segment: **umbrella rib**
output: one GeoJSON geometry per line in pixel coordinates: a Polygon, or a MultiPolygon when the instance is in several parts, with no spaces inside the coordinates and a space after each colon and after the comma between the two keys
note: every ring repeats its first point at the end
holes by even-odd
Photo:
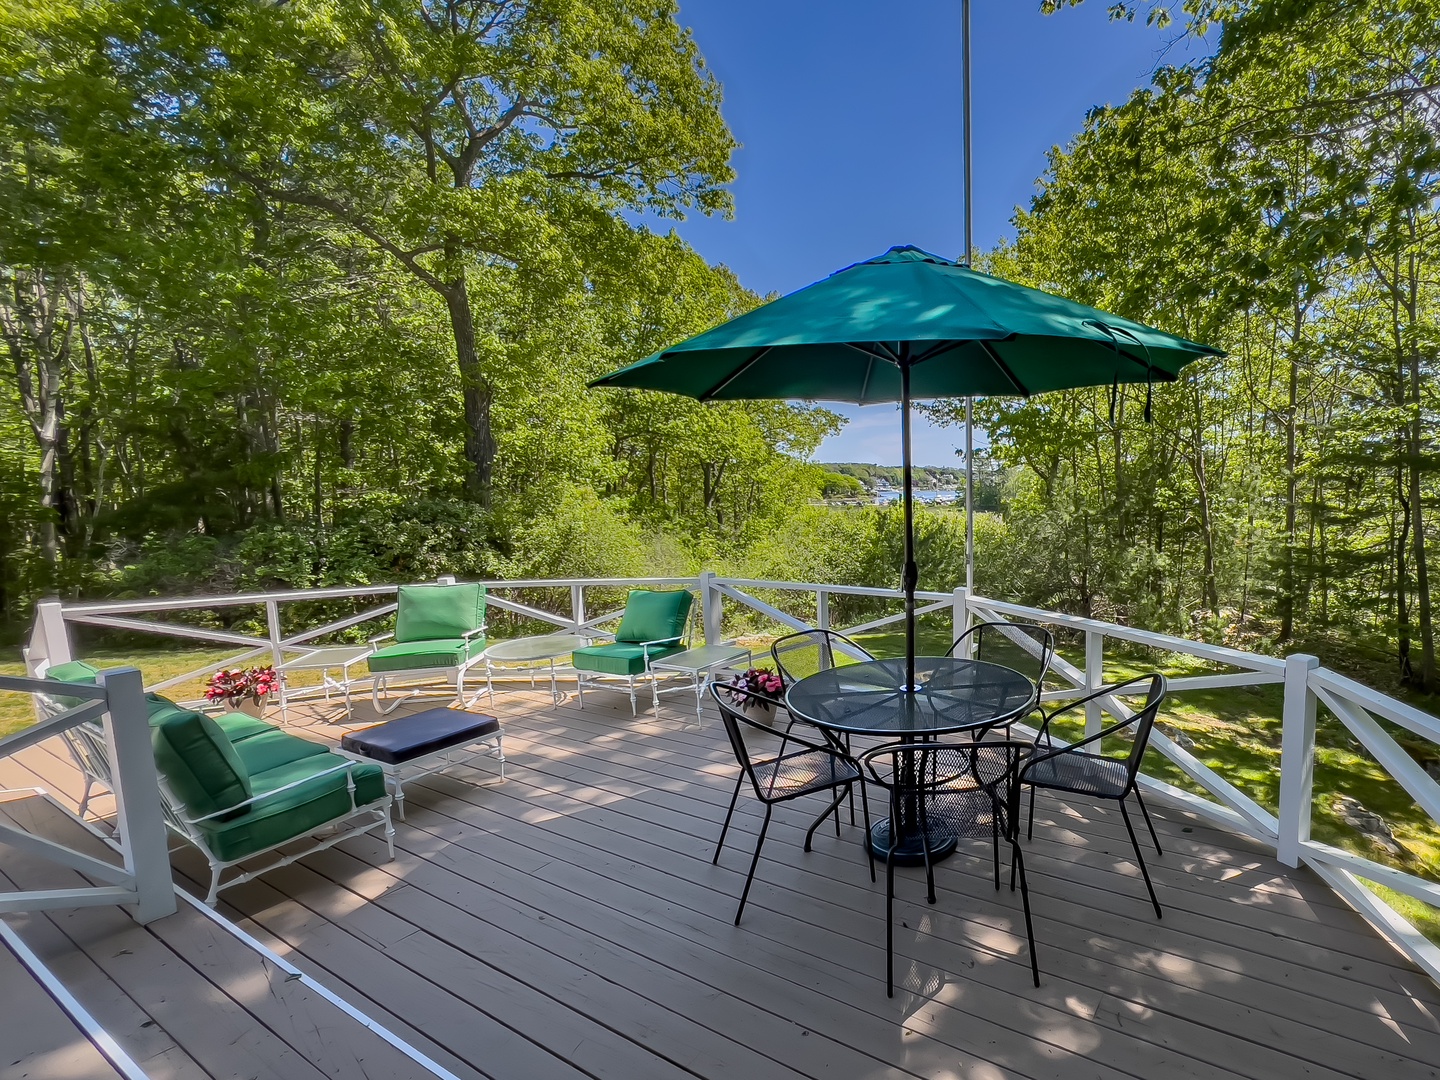
{"type": "Polygon", "coordinates": [[[871,356],[868,360],[865,376],[859,397],[859,402],[863,405],[868,394],[868,389],[873,375],[875,363],[875,357],[871,356]]]}
{"type": "Polygon", "coordinates": [[[860,352],[869,357],[891,363],[898,363],[898,359],[893,350],[888,349],[883,342],[877,342],[872,345],[858,342],[840,342],[843,346],[860,352]]]}
{"type": "Polygon", "coordinates": [[[698,397],[701,402],[710,400],[743,375],[771,350],[772,346],[766,346],[761,348],[747,361],[739,367],[731,372],[719,383],[698,397]]]}
{"type": "Polygon", "coordinates": [[[978,341],[977,343],[993,361],[1019,394],[1027,398],[1031,396],[1031,392],[1022,384],[1008,364],[1002,359],[990,343],[985,341],[978,341]]]}

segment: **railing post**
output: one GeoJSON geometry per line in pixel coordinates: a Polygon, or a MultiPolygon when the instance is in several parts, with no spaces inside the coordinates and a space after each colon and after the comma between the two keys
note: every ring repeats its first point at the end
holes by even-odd
{"type": "MultiPolygon", "coordinates": [[[[1102,631],[1089,630],[1085,631],[1085,667],[1086,693],[1092,693],[1104,686],[1104,654],[1105,636],[1102,631]]],[[[1086,702],[1085,732],[1088,737],[1100,731],[1103,725],[1102,707],[1099,701],[1086,702]]]]}
{"type": "Polygon", "coordinates": [[[36,635],[40,640],[42,655],[36,656],[32,647],[31,663],[35,664],[45,659],[51,667],[72,661],[73,657],[61,602],[55,599],[40,601],[36,610],[36,635]]]}
{"type": "Polygon", "coordinates": [[[97,680],[106,690],[105,734],[112,766],[112,788],[117,811],[117,829],[126,870],[133,878],[138,899],[132,915],[141,925],[174,913],[176,905],[168,853],[167,832],[163,818],[141,672],[131,666],[102,672],[97,680]]]}
{"type": "Polygon", "coordinates": [[[278,609],[278,602],[272,599],[266,601],[266,608],[267,626],[272,655],[272,665],[278,671],[284,661],[281,632],[278,609]]]}
{"type": "Polygon", "coordinates": [[[577,632],[582,628],[586,618],[584,594],[584,584],[571,584],[572,621],[574,628],[577,632]]]}
{"type": "MultiPolygon", "coordinates": [[[[969,628],[970,616],[968,602],[968,591],[963,587],[958,587],[953,590],[952,599],[952,642],[958,639],[969,628]]],[[[971,644],[967,639],[966,646],[968,657],[971,644]]]]}
{"type": "Polygon", "coordinates": [[[816,598],[816,626],[821,629],[830,629],[830,594],[823,589],[817,589],[816,598]]]}
{"type": "Polygon", "coordinates": [[[1311,831],[1317,698],[1310,686],[1310,674],[1319,667],[1319,660],[1312,655],[1297,654],[1286,657],[1282,722],[1282,742],[1277,851],[1278,860],[1290,867],[1298,867],[1301,860],[1301,844],[1309,839],[1311,831]]]}
{"type": "Polygon", "coordinates": [[[702,618],[705,640],[707,645],[719,644],[722,640],[722,596],[715,584],[716,573],[706,570],[699,575],[699,589],[701,596],[702,618]]]}

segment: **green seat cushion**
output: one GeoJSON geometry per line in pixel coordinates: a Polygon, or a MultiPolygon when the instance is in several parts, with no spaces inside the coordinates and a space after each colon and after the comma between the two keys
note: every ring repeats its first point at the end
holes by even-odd
{"type": "Polygon", "coordinates": [[[633,590],[629,594],[624,615],[615,636],[618,643],[678,640],[683,634],[693,600],[691,593],[683,590],[661,592],[645,590],[633,590]]]}
{"type": "Polygon", "coordinates": [[[157,767],[192,819],[231,808],[250,798],[252,792],[247,770],[226,735],[214,721],[203,715],[176,707],[152,724],[151,733],[157,767]]]}
{"type": "MultiPolygon", "coordinates": [[[[215,716],[215,722],[237,748],[242,741],[276,730],[274,726],[249,714],[241,712],[232,712],[215,716]]],[[[255,771],[252,766],[251,771],[255,771]]]]}
{"type": "Polygon", "coordinates": [[[472,583],[448,585],[407,585],[398,587],[395,640],[401,643],[460,638],[465,634],[480,629],[484,623],[486,598],[484,586],[472,583]]]}
{"type": "Polygon", "coordinates": [[[251,733],[237,741],[231,741],[250,778],[307,758],[329,753],[325,746],[271,727],[268,731],[251,733]]]}
{"type": "MultiPolygon", "coordinates": [[[[582,648],[573,652],[573,666],[577,669],[611,675],[624,676],[643,674],[646,670],[646,649],[640,644],[617,642],[611,644],[582,648]]],[[[650,646],[647,657],[652,661],[683,651],[682,645],[668,646],[650,646]]]]}
{"type": "Polygon", "coordinates": [[[455,638],[400,642],[378,650],[367,657],[371,673],[432,668],[454,668],[485,651],[486,643],[482,636],[468,640],[455,638]]]}
{"type": "MultiPolygon", "coordinates": [[[[324,775],[317,775],[345,762],[339,755],[322,750],[321,754],[304,757],[251,777],[257,799],[231,820],[203,822],[199,826],[212,853],[222,861],[234,861],[297,838],[351,812],[345,772],[338,771],[324,775]],[[309,777],[314,778],[282,792],[277,789],[309,777]]],[[[353,768],[356,807],[388,797],[381,768],[364,763],[353,768]]]]}

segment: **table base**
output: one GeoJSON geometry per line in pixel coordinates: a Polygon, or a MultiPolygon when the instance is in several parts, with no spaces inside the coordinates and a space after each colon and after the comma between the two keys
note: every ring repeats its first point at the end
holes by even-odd
{"type": "MultiPolygon", "coordinates": [[[[893,854],[893,862],[898,865],[923,865],[925,861],[925,848],[919,830],[904,833],[893,854]]],[[[951,830],[939,824],[932,824],[928,831],[930,858],[932,863],[947,857],[955,851],[958,844],[957,838],[951,830]]],[[[868,840],[871,851],[877,859],[884,861],[890,848],[891,836],[889,819],[872,823],[868,840]]]]}

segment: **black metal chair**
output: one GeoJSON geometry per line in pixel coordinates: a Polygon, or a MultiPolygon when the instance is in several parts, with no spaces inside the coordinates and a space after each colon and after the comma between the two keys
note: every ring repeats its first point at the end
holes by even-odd
{"type": "MultiPolygon", "coordinates": [[[[1055,653],[1054,637],[1050,630],[1035,623],[981,622],[972,626],[954,641],[946,655],[955,656],[965,647],[974,659],[1001,664],[1021,672],[1036,684],[1036,696],[1030,707],[1016,717],[1018,719],[1032,712],[1039,704],[1040,695],[1055,653]]],[[[1003,728],[1008,739],[1012,720],[975,731],[976,738],[983,738],[987,732],[1003,728]]]]}
{"type": "Polygon", "coordinates": [[[1015,888],[1018,870],[1034,984],[1039,987],[1039,975],[1023,857],[1018,840],[1019,770],[1032,748],[1031,743],[1009,740],[891,743],[868,751],[860,758],[870,781],[890,791],[890,849],[886,854],[887,900],[887,994],[893,998],[894,842],[908,822],[917,825],[923,840],[929,904],[936,903],[930,839],[990,839],[993,847],[995,888],[1000,888],[999,867],[1001,839],[1011,844],[1011,890],[1015,888]]]}
{"type": "MultiPolygon", "coordinates": [[[[779,673],[788,685],[808,676],[837,666],[837,655],[855,661],[874,660],[874,656],[847,636],[832,630],[812,628],[780,637],[772,643],[771,652],[779,673]]],[[[840,738],[846,753],[854,755],[850,737],[847,733],[840,738]]],[[[850,807],[853,824],[853,796],[850,807]]]]}
{"type": "Polygon", "coordinates": [[[1133,794],[1141,810],[1158,854],[1163,854],[1154,827],[1135,781],[1160,707],[1166,695],[1166,679],[1159,673],[1141,676],[1091,694],[1051,712],[1042,723],[1035,741],[1035,753],[1020,771],[1019,783],[1031,786],[1027,837],[1033,836],[1035,791],[1038,787],[1117,802],[1157,917],[1163,916],[1124,800],[1133,794]],[[1140,694],[1145,686],[1146,701],[1139,711],[1063,748],[1054,748],[1049,729],[1056,718],[1083,709],[1092,701],[1140,694]],[[1123,758],[1106,757],[1097,752],[1103,739],[1126,729],[1131,729],[1129,754],[1123,758]]]}
{"type": "Polygon", "coordinates": [[[800,631],[783,636],[772,643],[771,653],[780,673],[787,683],[794,682],[812,674],[835,667],[837,654],[856,660],[873,660],[874,656],[851,639],[836,631],[815,628],[800,631]]]}
{"type": "Polygon", "coordinates": [[[735,925],[739,925],[775,804],[820,791],[838,791],[830,805],[817,817],[805,834],[804,851],[810,851],[813,834],[827,816],[834,815],[837,837],[840,832],[839,805],[860,780],[865,827],[869,833],[868,803],[859,765],[826,732],[795,716],[782,733],[746,715],[743,708],[731,702],[731,695],[759,703],[770,703],[770,699],[733,687],[723,687],[712,682],[710,689],[741,769],[712,862],[717,865],[741,789],[747,779],[766,810],[735,917],[735,925]],[[768,757],[755,757],[743,735],[747,727],[780,739],[779,751],[768,757]],[[814,740],[795,733],[797,727],[811,727],[821,737],[814,740]]]}

